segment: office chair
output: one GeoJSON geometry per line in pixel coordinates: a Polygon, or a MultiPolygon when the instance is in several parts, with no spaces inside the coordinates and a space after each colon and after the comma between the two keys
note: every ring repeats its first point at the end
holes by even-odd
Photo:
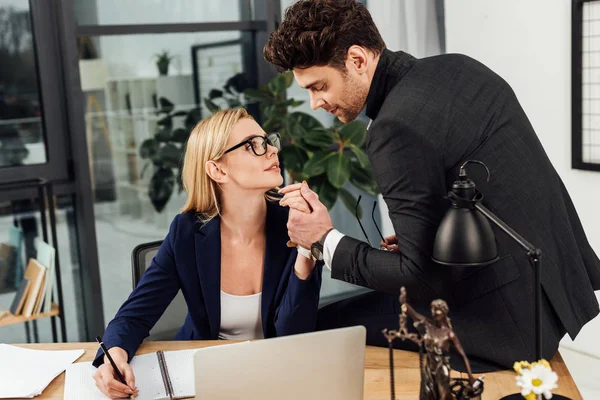
{"type": "MultiPolygon", "coordinates": [[[[188,307],[180,290],[155,325],[150,331],[150,336],[145,340],[173,340],[178,330],[183,324],[188,312],[188,307]]],[[[163,240],[139,244],[132,250],[132,275],[133,289],[135,289],[145,270],[149,267],[163,240]]]]}

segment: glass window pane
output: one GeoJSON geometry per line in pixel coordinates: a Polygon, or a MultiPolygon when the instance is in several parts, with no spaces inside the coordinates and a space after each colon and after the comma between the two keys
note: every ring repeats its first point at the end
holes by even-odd
{"type": "MultiPolygon", "coordinates": [[[[95,193],[95,210],[98,248],[105,317],[107,324],[131,291],[131,252],[137,244],[164,239],[171,221],[180,210],[186,198],[185,192],[180,192],[177,181],[178,165],[182,152],[182,145],[174,140],[175,132],[187,134],[190,130],[185,125],[186,115],[172,116],[167,124],[165,118],[178,111],[188,112],[196,108],[195,91],[200,94],[201,114],[194,117],[193,122],[210,114],[203,101],[214,88],[223,92],[228,80],[232,88],[237,84],[229,78],[244,72],[246,46],[241,44],[241,33],[236,31],[145,35],[106,36],[81,39],[91,51],[81,51],[80,72],[83,95],[93,189],[95,193]],[[161,74],[155,55],[165,50],[173,57],[165,76],[161,74]],[[147,157],[157,146],[155,164],[147,157]],[[147,148],[142,148],[143,143],[154,143],[147,148]],[[157,189],[150,194],[150,187],[157,189]]],[[[212,99],[223,106],[227,103],[224,99],[212,99]]]]}
{"type": "Polygon", "coordinates": [[[0,167],[46,163],[46,154],[36,64],[28,1],[20,0],[0,0],[0,72],[0,129],[0,167]]]}
{"type": "Polygon", "coordinates": [[[254,0],[153,0],[75,0],[75,10],[77,21],[80,25],[110,25],[133,24],[155,24],[178,23],[233,21],[247,20],[252,13],[254,0]]]}
{"type": "MultiPolygon", "coordinates": [[[[29,258],[37,258],[36,241],[43,238],[41,220],[37,201],[26,199],[0,203],[0,273],[0,309],[5,310],[10,308],[27,267],[29,258]]],[[[69,341],[81,341],[87,339],[80,336],[79,322],[83,319],[83,311],[80,289],[80,276],[81,260],[77,245],[78,235],[73,206],[75,199],[71,196],[57,196],[55,202],[57,242],[57,250],[59,258],[67,337],[69,341]]],[[[0,337],[4,343],[26,343],[26,331],[23,323],[4,325],[0,323],[0,337]]],[[[38,341],[43,342],[53,342],[50,318],[37,319],[38,341]]],[[[58,340],[62,339],[60,322],[57,318],[56,324],[58,340]]],[[[51,229],[48,224],[48,240],[52,246],[51,229]]],[[[52,302],[58,303],[57,298],[53,295],[52,302]]],[[[45,306],[43,301],[41,306],[42,312],[45,306]]],[[[39,256],[39,261],[43,262],[43,257],[39,256]]],[[[34,340],[32,328],[31,333],[34,340]]]]}

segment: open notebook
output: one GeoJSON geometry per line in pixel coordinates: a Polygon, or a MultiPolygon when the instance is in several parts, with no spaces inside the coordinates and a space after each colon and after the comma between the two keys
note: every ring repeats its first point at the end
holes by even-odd
{"type": "MultiPolygon", "coordinates": [[[[150,353],[134,357],[130,364],[135,376],[136,384],[139,390],[139,399],[166,400],[191,398],[195,396],[193,356],[196,349],[185,350],[150,353]]],[[[109,399],[96,388],[93,378],[96,369],[90,362],[73,364],[68,367],[66,372],[64,400],[77,400],[81,399],[98,400],[109,399]]]]}

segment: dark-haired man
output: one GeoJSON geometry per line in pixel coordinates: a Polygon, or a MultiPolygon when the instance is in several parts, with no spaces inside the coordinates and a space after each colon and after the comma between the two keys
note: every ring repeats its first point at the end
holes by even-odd
{"type": "Polygon", "coordinates": [[[357,324],[367,326],[369,344],[386,344],[380,330],[397,325],[399,287],[405,286],[413,304],[427,305],[434,297],[448,301],[454,328],[475,368],[511,367],[514,361],[534,358],[533,275],[526,255],[518,245],[500,231],[496,236],[501,259],[489,266],[476,268],[456,268],[436,266],[430,258],[437,227],[450,204],[444,197],[458,175],[459,166],[468,159],[480,160],[490,168],[492,180],[485,185],[485,175],[475,168],[468,171],[486,197],[485,204],[524,237],[541,248],[544,255],[543,276],[543,356],[551,359],[566,331],[573,339],[584,325],[600,311],[594,290],[600,290],[600,262],[589,244],[568,193],[545,152],[510,86],[487,67],[464,55],[450,54],[418,59],[406,53],[388,51],[366,8],[355,0],[300,0],[286,10],[284,21],[270,37],[264,51],[265,59],[281,70],[292,70],[298,84],[309,91],[312,108],[328,110],[345,123],[354,120],[364,108],[372,121],[367,133],[366,148],[378,185],[387,204],[395,235],[384,244],[394,251],[382,251],[334,230],[327,211],[309,187],[296,185],[284,189],[285,199],[301,195],[314,207],[312,215],[291,211],[288,224],[290,238],[301,246],[321,251],[333,277],[377,290],[322,309],[318,329],[357,324]]]}

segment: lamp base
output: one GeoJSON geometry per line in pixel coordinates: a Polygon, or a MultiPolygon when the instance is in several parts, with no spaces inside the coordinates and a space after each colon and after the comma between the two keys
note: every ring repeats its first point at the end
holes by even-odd
{"type": "MultiPolygon", "coordinates": [[[[524,398],[520,393],[516,393],[501,398],[500,400],[523,400],[524,398]]],[[[558,394],[553,394],[551,400],[573,400],[569,398],[558,394]]]]}

